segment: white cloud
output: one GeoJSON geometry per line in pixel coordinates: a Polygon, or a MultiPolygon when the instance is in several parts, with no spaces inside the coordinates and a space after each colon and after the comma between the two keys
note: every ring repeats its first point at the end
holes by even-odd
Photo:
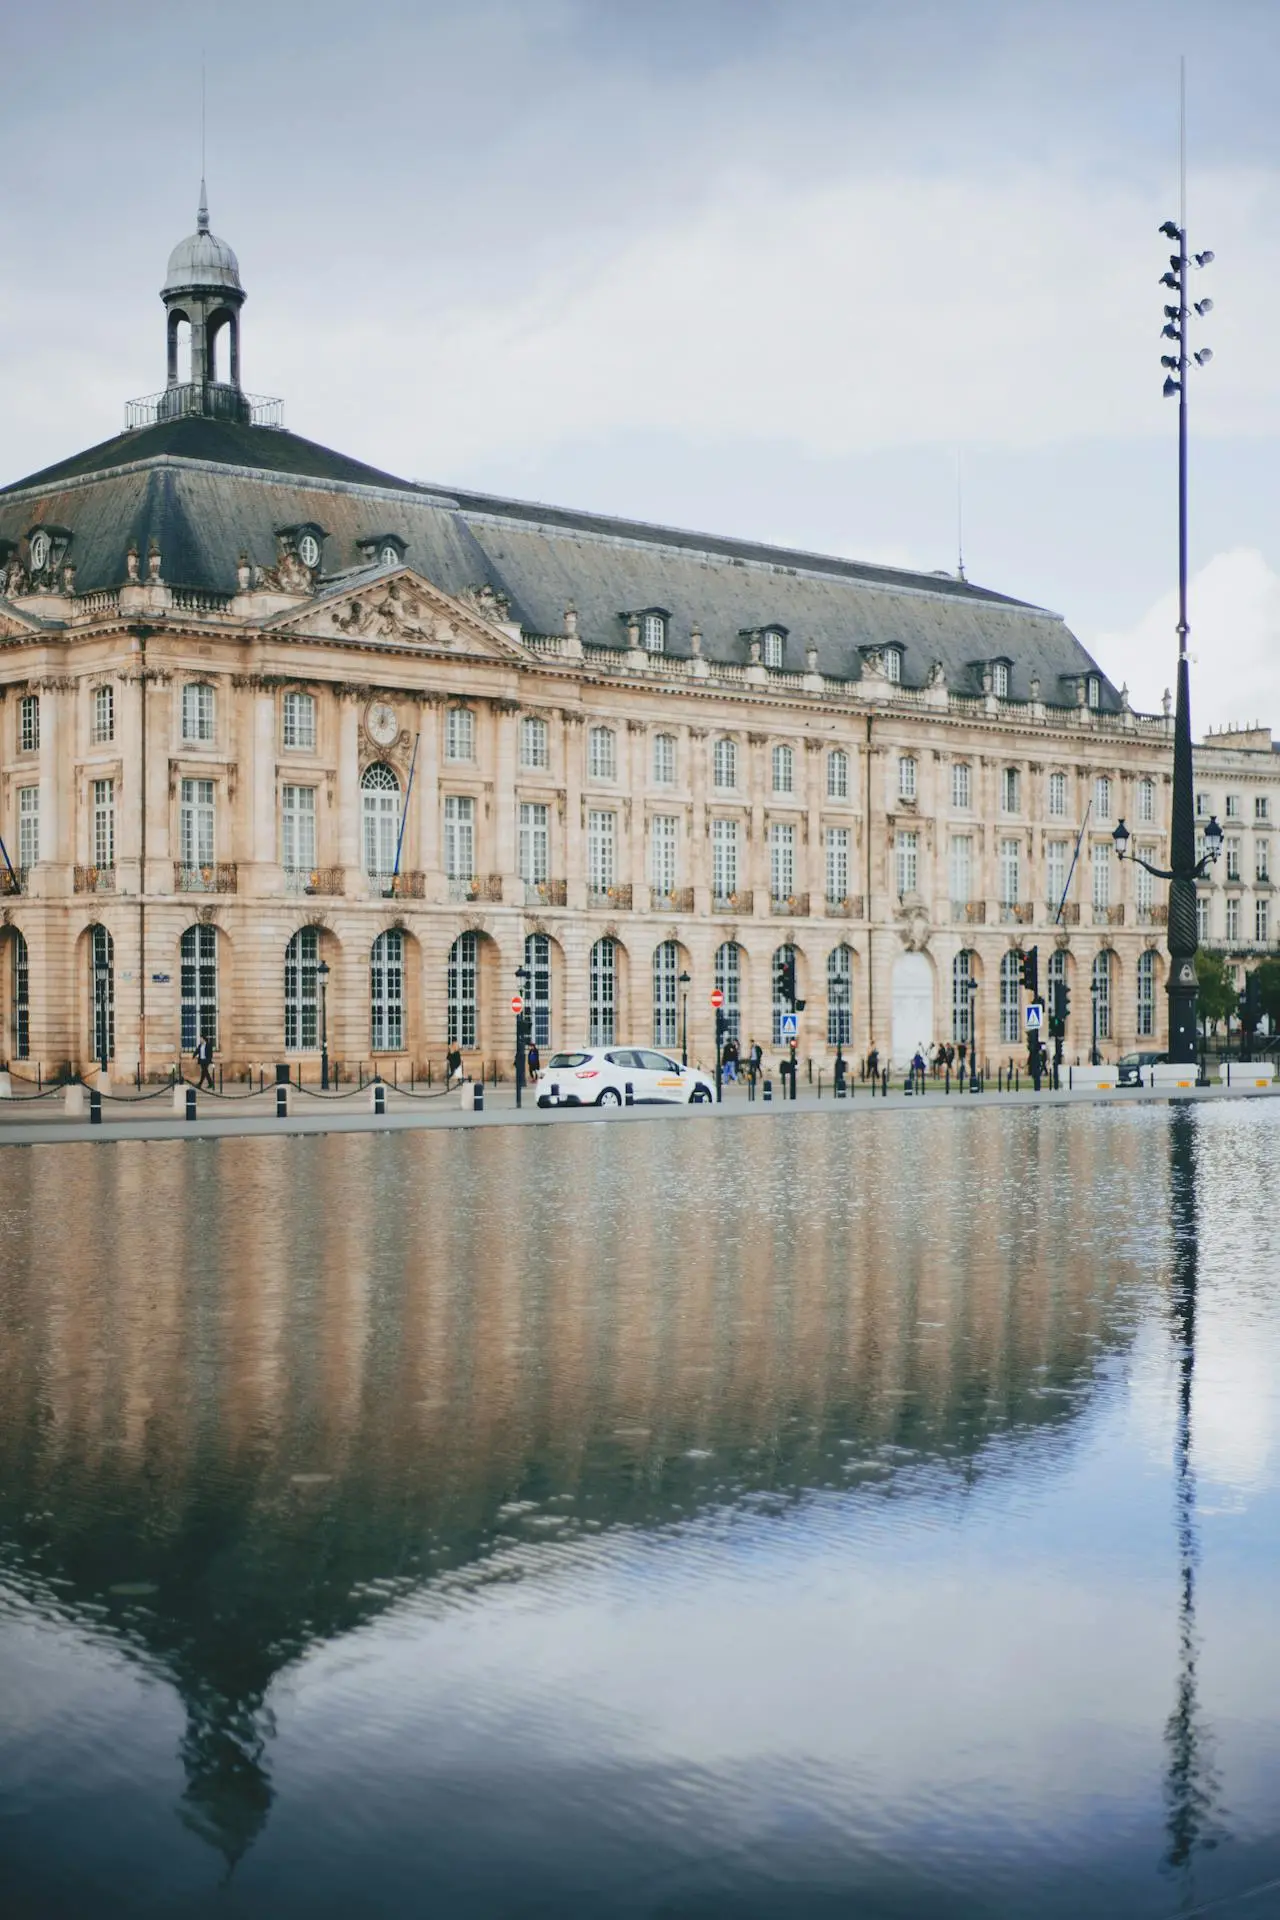
{"type": "MultiPolygon", "coordinates": [[[[1210,726],[1259,722],[1280,727],[1280,577],[1256,548],[1241,548],[1217,554],[1189,582],[1190,649],[1192,662],[1192,722],[1197,738],[1210,726]]],[[[1176,658],[1177,593],[1171,592],[1159,599],[1131,630],[1090,635],[1087,643],[1115,682],[1128,681],[1134,706],[1147,711],[1158,710],[1161,691],[1172,684],[1176,658]]]]}

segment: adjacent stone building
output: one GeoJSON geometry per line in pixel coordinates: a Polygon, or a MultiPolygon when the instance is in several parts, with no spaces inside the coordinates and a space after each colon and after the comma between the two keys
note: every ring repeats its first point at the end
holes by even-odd
{"type": "Polygon", "coordinates": [[[206,1031],[228,1070],[286,1058],[317,1071],[322,1000],[331,1057],[407,1073],[460,1044],[471,1062],[510,1061],[516,968],[523,966],[541,1044],[613,1039],[678,1047],[686,995],[690,1058],[711,1059],[713,986],[742,1042],[779,1042],[778,965],[793,950],[803,999],[800,1055],[824,1064],[836,1046],[905,1058],[922,1040],[970,1037],[992,1061],[1021,1046],[1020,948],[1038,946],[1042,987],[1060,973],[1072,986],[1071,1058],[1086,1052],[1095,998],[1104,1052],[1161,1041],[1166,1025],[1163,889],[1114,855],[1111,831],[1122,814],[1148,859],[1167,859],[1172,721],[1135,713],[1058,616],[967,582],[407,482],[295,436],[239,382],[241,285],[234,253],[210,232],[202,196],[198,230],[173,252],[164,291],[168,382],[114,439],[0,491],[0,782],[2,1047],[16,1073],[109,1056],[122,1074],[161,1074],[206,1031]]]}

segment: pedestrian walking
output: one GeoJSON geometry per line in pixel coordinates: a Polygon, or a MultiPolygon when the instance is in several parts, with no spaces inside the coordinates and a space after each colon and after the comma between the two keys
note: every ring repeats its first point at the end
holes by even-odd
{"type": "Polygon", "coordinates": [[[722,1072],[724,1080],[737,1082],[737,1070],[739,1055],[738,1043],[731,1035],[725,1042],[722,1057],[722,1072]]]}
{"type": "Polygon", "coordinates": [[[460,1084],[463,1077],[463,1060],[461,1052],[456,1046],[449,1048],[446,1057],[447,1089],[451,1089],[454,1083],[455,1075],[460,1084]]]}
{"type": "Polygon", "coordinates": [[[879,1077],[880,1059],[877,1047],[873,1044],[868,1053],[866,1063],[866,1072],[868,1079],[874,1082],[879,1077]]]}
{"type": "Polygon", "coordinates": [[[924,1088],[926,1072],[926,1060],[922,1045],[918,1043],[911,1065],[912,1078],[917,1091],[923,1092],[924,1088]]]}
{"type": "Polygon", "coordinates": [[[197,1040],[193,1053],[194,1059],[199,1069],[197,1088],[204,1089],[207,1084],[209,1090],[214,1090],[212,1071],[213,1045],[208,1035],[202,1033],[197,1040]]]}
{"type": "Polygon", "coordinates": [[[537,1080],[540,1070],[540,1054],[536,1042],[531,1041],[526,1051],[526,1067],[528,1080],[531,1084],[537,1080]]]}

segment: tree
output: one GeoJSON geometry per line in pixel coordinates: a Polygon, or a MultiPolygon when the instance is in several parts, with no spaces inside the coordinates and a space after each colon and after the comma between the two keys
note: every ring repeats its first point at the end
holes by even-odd
{"type": "Polygon", "coordinates": [[[1280,960],[1268,959],[1261,962],[1256,970],[1259,986],[1262,1011],[1267,1018],[1273,1036],[1280,1027],[1280,960]]]}
{"type": "Polygon", "coordinates": [[[1222,956],[1201,950],[1196,955],[1196,970],[1198,986],[1198,1008],[1203,1034],[1207,1022],[1211,1023],[1215,1036],[1219,1022],[1227,1019],[1236,1012],[1238,997],[1233,977],[1227,962],[1222,956]]]}

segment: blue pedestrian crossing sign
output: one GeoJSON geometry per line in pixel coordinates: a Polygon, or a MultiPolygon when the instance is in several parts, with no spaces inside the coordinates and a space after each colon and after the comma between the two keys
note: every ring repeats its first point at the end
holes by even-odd
{"type": "Polygon", "coordinates": [[[798,1038],[798,1015],[793,1012],[782,1014],[780,1024],[780,1033],[783,1041],[791,1040],[798,1038]]]}
{"type": "Polygon", "coordinates": [[[1032,1003],[1025,1008],[1025,1021],[1028,1032],[1041,1030],[1043,1023],[1044,1007],[1038,1003],[1032,1003]]]}

